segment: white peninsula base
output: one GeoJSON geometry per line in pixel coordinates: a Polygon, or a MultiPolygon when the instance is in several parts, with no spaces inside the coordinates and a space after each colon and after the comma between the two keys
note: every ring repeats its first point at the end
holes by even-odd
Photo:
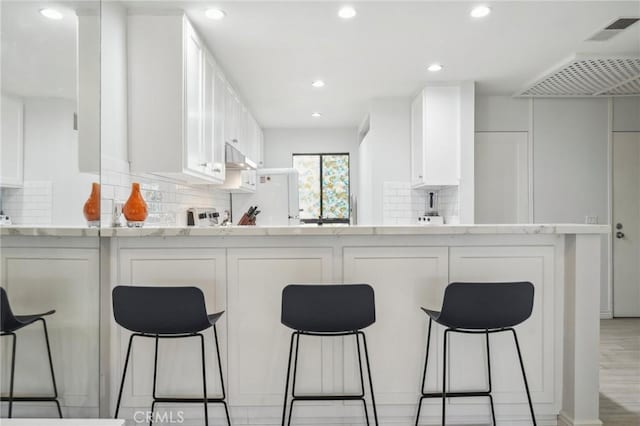
{"type": "MultiPolygon", "coordinates": [[[[380,424],[414,425],[424,359],[427,320],[419,307],[439,308],[445,286],[452,281],[532,281],[536,289],[533,317],[517,328],[539,425],[598,425],[598,379],[600,234],[608,231],[607,226],[555,225],[498,226],[264,228],[102,230],[103,246],[112,253],[102,268],[108,268],[110,285],[196,285],[204,290],[210,312],[226,309],[219,330],[228,398],[234,424],[280,424],[290,331],[280,324],[280,300],[282,288],[289,283],[370,283],[376,291],[377,321],[367,332],[380,424]]],[[[359,389],[355,344],[347,338],[301,338],[298,392],[354,392],[359,389]]],[[[515,349],[509,334],[491,336],[491,358],[498,424],[525,425],[531,424],[515,349]]],[[[200,396],[201,388],[199,352],[193,342],[164,342],[160,344],[158,394],[200,396]]],[[[486,388],[486,353],[482,336],[453,335],[447,364],[451,391],[486,388]]],[[[154,343],[141,341],[136,345],[131,367],[132,375],[125,387],[121,417],[130,419],[136,411],[150,407],[154,343]]],[[[359,402],[296,404],[294,424],[363,424],[363,409],[359,402]]],[[[448,424],[490,424],[488,402],[482,398],[448,400],[448,424]]],[[[111,322],[108,385],[112,414],[129,334],[111,322]]],[[[436,326],[427,383],[429,388],[437,391],[442,375],[442,328],[436,326]]],[[[440,400],[425,401],[420,424],[440,424],[440,400]]],[[[207,367],[210,393],[219,391],[212,340],[207,337],[210,357],[207,367]]],[[[203,414],[200,406],[179,407],[166,405],[158,410],[184,410],[186,419],[196,425],[203,414]]],[[[211,404],[210,417],[222,422],[222,410],[211,404]]],[[[103,298],[102,305],[109,316],[110,300],[103,298]]]]}

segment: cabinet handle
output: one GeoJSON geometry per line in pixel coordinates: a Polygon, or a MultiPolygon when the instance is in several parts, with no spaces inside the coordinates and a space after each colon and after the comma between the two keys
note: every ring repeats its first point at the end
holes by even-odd
{"type": "Polygon", "coordinates": [[[424,177],[421,175],[419,175],[418,178],[421,179],[424,177]]]}
{"type": "Polygon", "coordinates": [[[238,143],[239,142],[238,139],[232,139],[233,144],[234,143],[238,143]]]}
{"type": "Polygon", "coordinates": [[[201,163],[200,166],[203,167],[210,167],[211,163],[207,162],[203,163],[201,163]]]}
{"type": "Polygon", "coordinates": [[[215,168],[214,167],[213,172],[220,173],[221,173],[221,169],[219,168],[215,168]]]}

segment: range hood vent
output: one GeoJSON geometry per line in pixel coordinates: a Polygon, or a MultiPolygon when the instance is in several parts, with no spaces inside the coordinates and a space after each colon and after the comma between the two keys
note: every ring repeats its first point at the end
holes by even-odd
{"type": "Polygon", "coordinates": [[[625,30],[640,20],[640,18],[634,17],[628,17],[624,18],[619,18],[612,22],[603,29],[599,31],[591,37],[586,40],[588,41],[606,41],[612,38],[625,30]]]}
{"type": "Polygon", "coordinates": [[[225,158],[226,168],[232,170],[248,170],[256,168],[256,164],[248,158],[240,151],[229,143],[225,143],[225,158]]]}
{"type": "Polygon", "coordinates": [[[598,97],[621,96],[640,96],[640,56],[624,56],[610,57],[588,56],[575,56],[555,67],[517,93],[515,97],[598,97]]]}

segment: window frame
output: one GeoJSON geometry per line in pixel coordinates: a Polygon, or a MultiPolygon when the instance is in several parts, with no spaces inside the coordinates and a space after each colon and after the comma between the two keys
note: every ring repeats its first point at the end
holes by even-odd
{"type": "MultiPolygon", "coordinates": [[[[303,153],[294,152],[292,155],[292,167],[294,167],[294,156],[319,156],[320,178],[320,211],[322,216],[324,214],[323,203],[323,190],[324,186],[323,177],[323,156],[347,156],[348,160],[348,195],[347,193],[348,203],[347,218],[323,218],[321,223],[336,224],[350,224],[351,216],[351,158],[349,152],[319,152],[303,153]]],[[[321,222],[317,217],[313,219],[300,219],[301,223],[318,224],[321,222]]]]}

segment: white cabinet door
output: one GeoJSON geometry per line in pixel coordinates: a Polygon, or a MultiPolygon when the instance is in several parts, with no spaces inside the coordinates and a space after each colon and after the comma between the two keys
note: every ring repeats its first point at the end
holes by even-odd
{"type": "Polygon", "coordinates": [[[460,88],[456,86],[426,87],[424,93],[425,97],[424,104],[424,138],[423,151],[425,166],[424,184],[430,186],[458,185],[459,181],[460,112],[460,88]]]}
{"type": "Polygon", "coordinates": [[[225,110],[224,121],[224,138],[226,142],[232,144],[234,147],[239,149],[238,121],[239,109],[239,101],[232,87],[227,83],[225,87],[225,99],[224,106],[225,110]]]}
{"type": "MultiPolygon", "coordinates": [[[[374,389],[376,393],[376,401],[382,404],[415,404],[422,380],[426,342],[427,318],[420,308],[439,310],[444,290],[448,282],[448,247],[345,247],[344,252],[344,283],[368,283],[375,289],[377,322],[365,330],[374,380],[374,389]]],[[[345,392],[357,392],[360,386],[358,373],[357,352],[354,339],[344,338],[344,360],[345,392]]],[[[436,337],[432,336],[428,376],[428,387],[435,390],[441,377],[437,370],[442,370],[441,341],[442,328],[432,327],[436,337]]]]}
{"type": "Polygon", "coordinates": [[[224,181],[224,143],[217,134],[220,130],[221,119],[217,116],[219,109],[216,104],[217,98],[217,88],[216,84],[217,74],[217,67],[212,55],[205,50],[204,57],[203,86],[203,93],[204,99],[202,124],[203,126],[203,161],[200,168],[201,171],[221,183],[224,181]],[[222,149],[221,151],[219,145],[222,142],[222,149]]]}
{"type": "Polygon", "coordinates": [[[23,105],[21,101],[15,98],[6,96],[1,96],[1,107],[2,115],[0,123],[1,130],[0,151],[0,187],[20,187],[23,183],[23,154],[24,150],[23,131],[23,105]]]}
{"type": "Polygon", "coordinates": [[[416,186],[424,184],[424,167],[423,146],[424,142],[423,123],[423,110],[423,93],[421,92],[413,101],[411,107],[411,182],[412,186],[416,186]]]}
{"type": "Polygon", "coordinates": [[[224,133],[225,125],[225,102],[226,82],[222,73],[219,69],[216,68],[214,84],[214,100],[213,123],[213,167],[212,171],[214,175],[224,181],[225,177],[225,137],[224,133]]]}
{"type": "MultiPolygon", "coordinates": [[[[228,276],[229,330],[228,346],[229,356],[229,397],[236,405],[281,406],[284,391],[291,330],[280,323],[280,309],[282,288],[291,283],[324,283],[333,281],[333,250],[329,248],[272,248],[259,248],[228,249],[227,269],[228,276]]],[[[334,380],[329,368],[323,368],[323,364],[333,359],[333,339],[302,337],[299,358],[299,376],[297,382],[297,391],[301,394],[333,391],[334,380]]],[[[295,406],[302,418],[304,402],[295,406]]]]}
{"type": "MultiPolygon", "coordinates": [[[[10,243],[4,241],[0,261],[3,266],[1,278],[2,285],[7,291],[14,313],[45,312],[54,308],[57,313],[46,318],[57,385],[63,411],[69,416],[92,417],[97,415],[99,399],[99,311],[100,307],[99,254],[96,238],[91,242],[83,238],[82,247],[72,248],[31,247],[27,248],[7,247],[10,243]]],[[[37,323],[19,330],[16,349],[15,382],[15,395],[48,395],[52,392],[42,325],[37,323]]],[[[3,338],[0,350],[0,363],[2,370],[2,395],[8,394],[9,375],[10,343],[3,338]]],[[[13,406],[15,415],[23,416],[35,413],[54,414],[56,409],[47,403],[47,411],[41,411],[43,403],[27,402],[13,406]]],[[[55,243],[63,245],[72,238],[61,238],[55,243]]]]}
{"type": "MultiPolygon", "coordinates": [[[[226,249],[204,248],[171,248],[155,249],[142,248],[120,250],[119,285],[196,286],[204,293],[207,312],[212,313],[226,310],[226,249]]],[[[190,397],[202,396],[202,379],[200,342],[198,338],[183,339],[165,339],[159,343],[157,389],[159,395],[178,395],[190,397]]],[[[152,394],[154,343],[153,339],[140,338],[135,340],[129,370],[130,377],[125,384],[123,399],[124,417],[143,407],[147,407],[152,394]]],[[[221,390],[212,329],[204,330],[207,382],[207,388],[210,395],[220,394],[221,390]]],[[[119,382],[126,355],[127,346],[130,333],[118,326],[113,336],[115,362],[111,378],[119,382]]],[[[226,380],[227,313],[216,323],[223,366],[223,373],[226,380]]],[[[220,419],[223,415],[223,411],[210,410],[210,416],[220,419]]]]}
{"type": "Polygon", "coordinates": [[[191,26],[185,21],[185,98],[185,115],[184,119],[185,127],[185,144],[184,148],[186,156],[186,168],[192,171],[199,172],[204,172],[206,165],[203,132],[204,128],[203,123],[203,48],[199,38],[191,26]]]}
{"type": "Polygon", "coordinates": [[[453,186],[459,185],[460,175],[460,156],[461,90],[459,86],[427,86],[413,101],[411,111],[411,179],[413,188],[428,187],[453,186]]]}
{"type": "MultiPolygon", "coordinates": [[[[538,416],[551,415],[559,410],[557,403],[562,375],[549,366],[557,365],[562,355],[562,329],[557,325],[563,321],[560,315],[561,306],[557,301],[563,298],[562,268],[556,267],[553,246],[514,246],[505,247],[476,246],[472,247],[450,247],[450,282],[474,282],[481,286],[483,282],[501,282],[530,281],[535,286],[535,299],[531,317],[516,328],[536,413],[538,416]]],[[[524,417],[529,414],[515,346],[510,333],[498,333],[490,337],[492,367],[492,377],[494,397],[505,410],[524,417]]],[[[459,335],[453,334],[451,341],[449,380],[451,389],[482,389],[486,384],[486,349],[482,336],[459,335]]],[[[465,404],[461,397],[451,402],[452,414],[456,412],[456,407],[465,404]]]]}

